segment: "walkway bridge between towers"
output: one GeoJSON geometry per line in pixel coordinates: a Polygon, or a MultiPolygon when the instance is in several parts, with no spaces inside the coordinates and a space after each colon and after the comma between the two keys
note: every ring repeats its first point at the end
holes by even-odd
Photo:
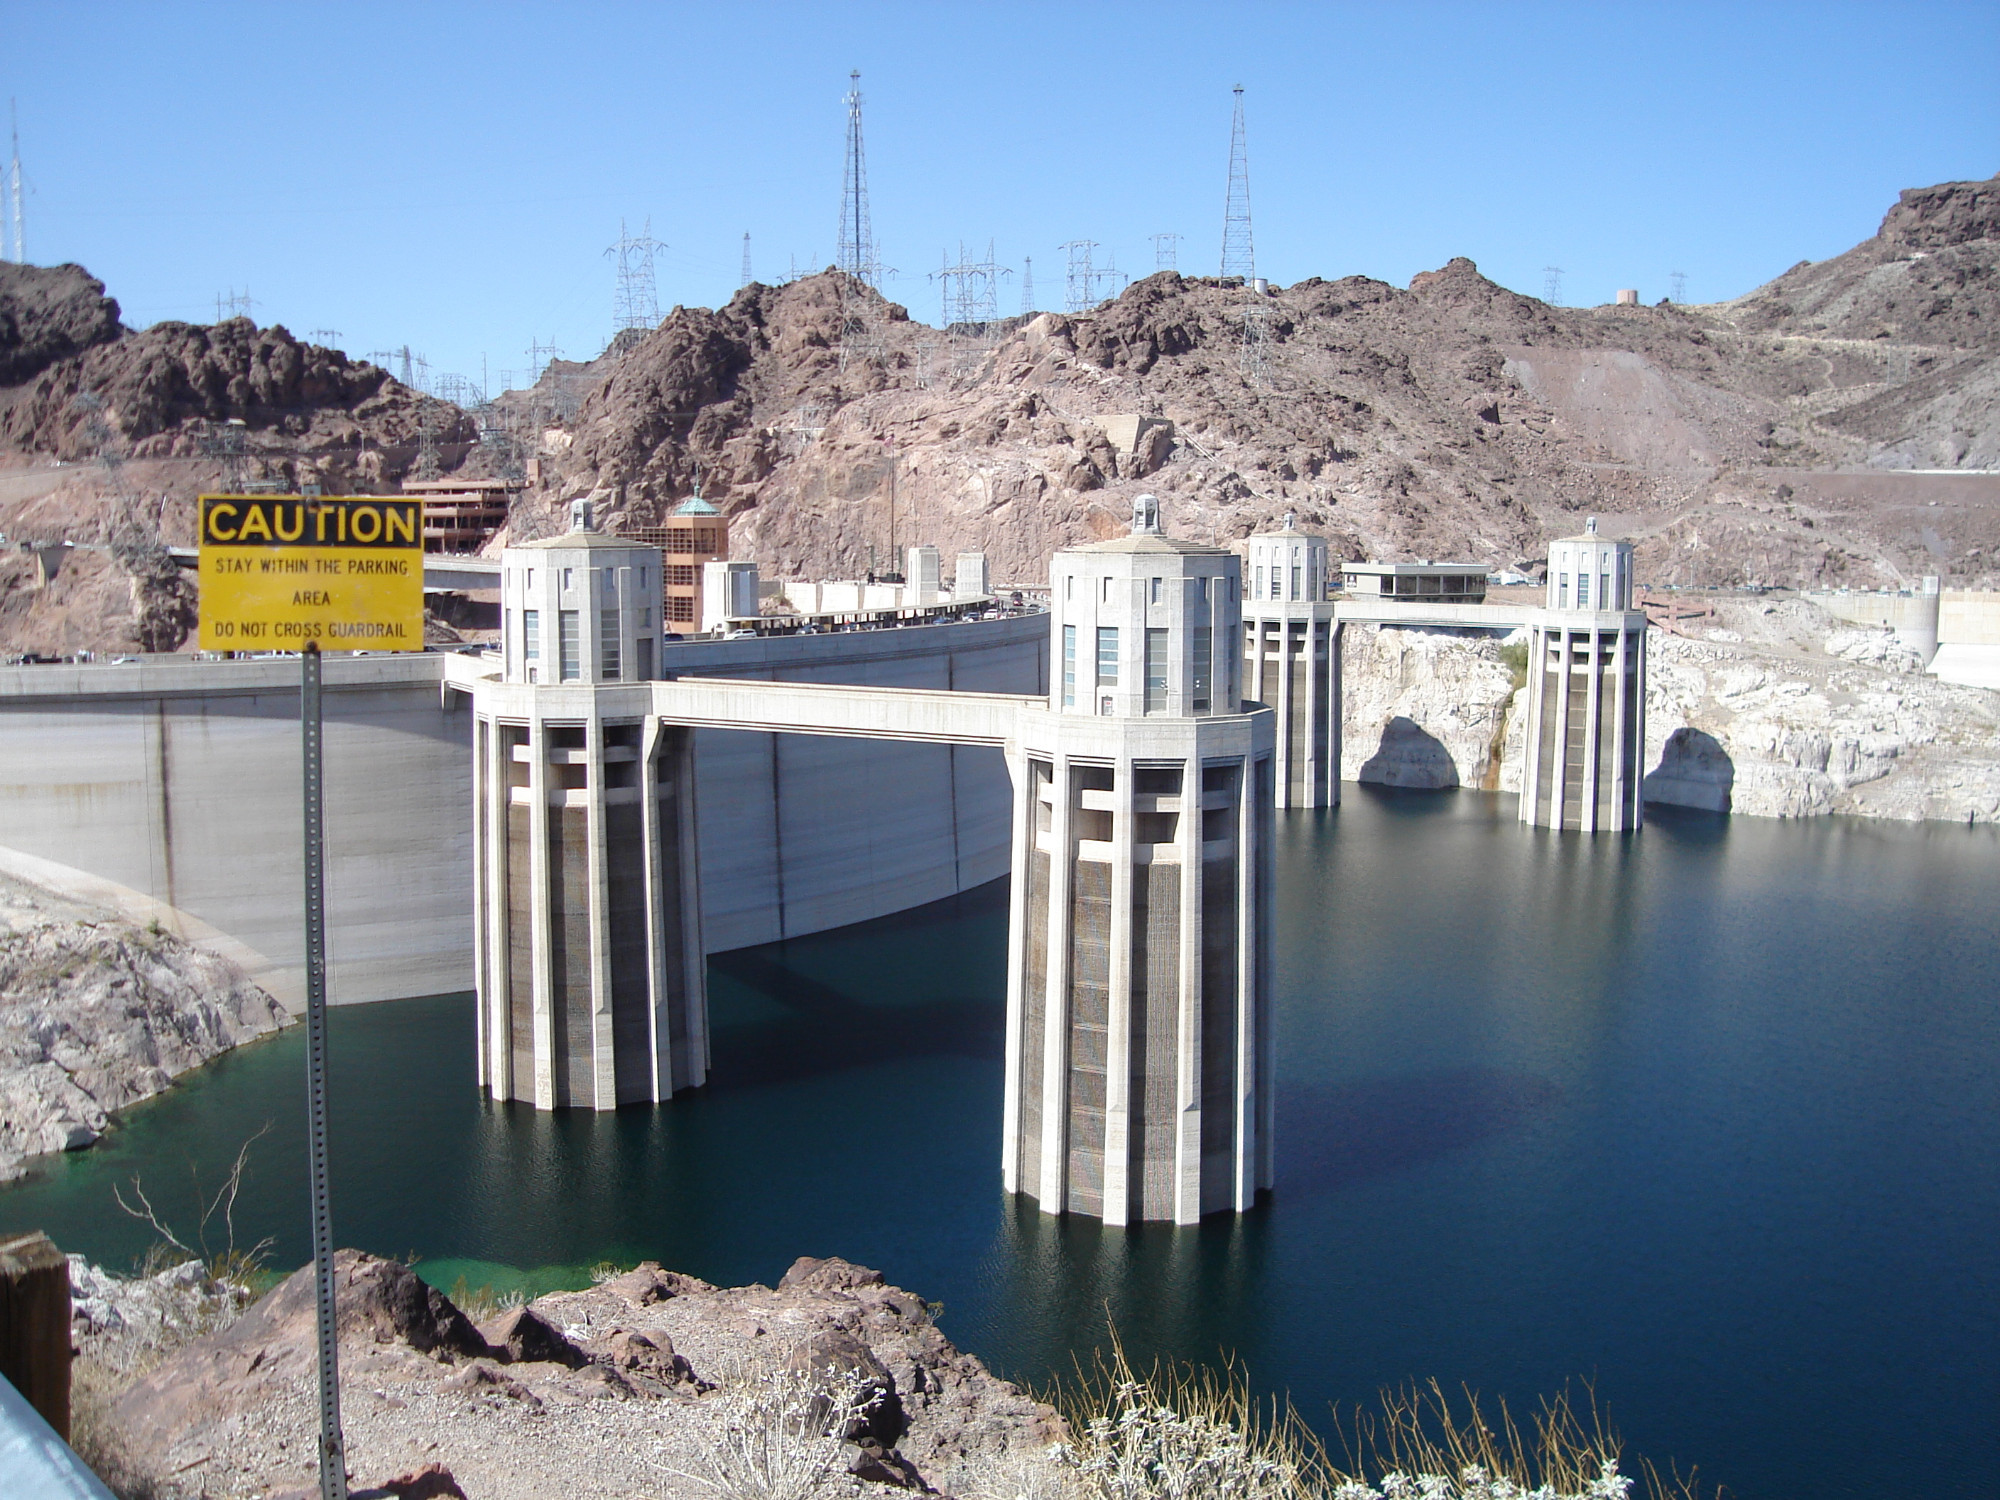
{"type": "Polygon", "coordinates": [[[1337,624],[1378,624],[1504,630],[1527,628],[1543,607],[1539,604],[1448,603],[1430,600],[1340,600],[1334,605],[1337,624]]]}
{"type": "MultiPolygon", "coordinates": [[[[1048,697],[709,677],[682,677],[615,686],[599,684],[531,688],[541,718],[563,717],[566,692],[574,694],[577,717],[613,710],[647,715],[665,724],[689,728],[786,733],[924,743],[1004,747],[1017,733],[1017,716],[1024,710],[1047,708],[1048,697]]],[[[466,656],[448,659],[445,687],[469,691],[474,683],[495,694],[496,704],[504,704],[508,687],[499,683],[490,663],[466,656]]]]}

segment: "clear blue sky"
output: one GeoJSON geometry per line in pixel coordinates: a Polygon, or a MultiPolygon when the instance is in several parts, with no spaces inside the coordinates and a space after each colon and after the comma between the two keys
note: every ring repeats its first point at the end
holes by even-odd
{"type": "Polygon", "coordinates": [[[1565,301],[1602,302],[1624,285],[1655,301],[1683,269],[1691,301],[1735,297],[1803,258],[1826,258],[1870,234],[1900,188],[2000,171],[2000,3],[1575,5],[828,4],[104,4],[7,0],[0,80],[20,108],[30,260],[81,262],[105,280],[132,322],[213,319],[217,293],[248,288],[259,322],[340,330],[351,353],[410,343],[440,372],[521,371],[534,337],[587,357],[611,331],[613,269],[603,253],[624,220],[669,242],[657,266],[661,304],[716,305],[734,292],[746,230],[761,279],[834,257],[847,70],[862,69],[874,225],[894,297],[935,322],[938,294],[923,275],[963,239],[1016,268],[1033,256],[1039,306],[1062,306],[1060,242],[1090,237],[1138,275],[1152,270],[1154,231],[1181,232],[1180,268],[1213,274],[1219,257],[1232,83],[1246,86],[1258,270],[1280,282],[1361,273],[1398,283],[1462,253],[1503,284],[1540,295],[1545,265],[1562,265],[1565,301]]]}

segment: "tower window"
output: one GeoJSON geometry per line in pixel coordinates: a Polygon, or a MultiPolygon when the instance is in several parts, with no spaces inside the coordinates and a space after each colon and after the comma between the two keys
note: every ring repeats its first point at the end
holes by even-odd
{"type": "Polygon", "coordinates": [[[614,607],[600,610],[599,652],[601,676],[607,680],[617,680],[621,674],[619,618],[619,611],[614,607]]]}
{"type": "Polygon", "coordinates": [[[524,610],[522,615],[523,633],[523,653],[525,662],[531,667],[538,662],[540,654],[540,611],[534,609],[524,610]]]}
{"type": "Polygon", "coordinates": [[[1590,573],[1581,571],[1577,576],[1577,608],[1582,609],[1588,608],[1590,599],[1590,573]]]}
{"type": "Polygon", "coordinates": [[[1076,702],[1076,672],[1077,626],[1066,624],[1063,628],[1062,686],[1062,703],[1064,707],[1074,707],[1076,702]]]}
{"type": "Polygon", "coordinates": [[[580,680],[580,625],[579,612],[575,610],[559,610],[558,615],[559,639],[559,681],[580,680]]]}
{"type": "Polygon", "coordinates": [[[1198,714],[1210,712],[1211,688],[1213,631],[1211,626],[1201,625],[1192,628],[1192,712],[1198,714]]]}
{"type": "Polygon", "coordinates": [[[1150,580],[1150,602],[1155,605],[1159,604],[1161,600],[1162,584],[1162,578],[1155,577],[1150,580]]]}
{"type": "Polygon", "coordinates": [[[1145,713],[1165,713],[1167,705],[1168,630],[1148,628],[1145,633],[1145,713]]]}
{"type": "Polygon", "coordinates": [[[1114,688],[1118,685],[1119,667],[1119,630],[1115,627],[1098,627],[1096,631],[1096,683],[1099,688],[1114,688]]]}

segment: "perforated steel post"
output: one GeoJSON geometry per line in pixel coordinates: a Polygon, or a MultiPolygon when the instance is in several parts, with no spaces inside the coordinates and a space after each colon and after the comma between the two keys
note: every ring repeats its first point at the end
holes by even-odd
{"type": "Polygon", "coordinates": [[[319,1457],[321,1500],[347,1500],[347,1481],[339,1409],[335,1293],[327,1159],[326,978],[324,911],[323,747],[321,689],[322,658],[316,643],[308,643],[302,654],[302,695],[301,720],[303,749],[305,937],[307,980],[307,1022],[308,1144],[313,1256],[317,1301],[317,1328],[321,1421],[319,1457]]]}

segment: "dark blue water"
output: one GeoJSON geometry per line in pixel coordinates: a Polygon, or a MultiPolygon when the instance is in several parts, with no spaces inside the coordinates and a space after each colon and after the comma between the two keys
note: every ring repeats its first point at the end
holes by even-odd
{"type": "MultiPolygon", "coordinates": [[[[1465,1383],[1518,1404],[1586,1378],[1636,1451],[1728,1484],[1737,1497],[1995,1494],[2000,1454],[2000,841],[1991,830],[1661,815],[1636,839],[1559,837],[1518,827],[1509,798],[1354,791],[1338,813],[1280,817],[1279,1190],[1253,1214],[1182,1229],[1050,1221],[997,1192],[1005,900],[1001,886],[902,917],[713,960],[714,1082],[661,1109],[552,1116],[476,1098],[470,1000],[459,996],[338,1011],[333,1018],[335,1216],[340,1241],[421,1261],[434,1282],[572,1284],[591,1261],[651,1257],[717,1281],[774,1280],[798,1253],[847,1255],[946,1305],[945,1329],[1007,1374],[1038,1381],[1117,1325],[1130,1347],[1200,1359],[1231,1350],[1314,1419],[1413,1377],[1465,1383]]],[[[299,1033],[224,1058],[40,1181],[0,1192],[0,1228],[47,1227],[62,1244],[117,1263],[142,1251],[151,1232],[116,1213],[109,1188],[137,1173],[177,1227],[194,1220],[195,1179],[215,1184],[241,1140],[266,1123],[237,1215],[239,1239],[275,1235],[281,1265],[305,1258],[299,1033]]]]}

